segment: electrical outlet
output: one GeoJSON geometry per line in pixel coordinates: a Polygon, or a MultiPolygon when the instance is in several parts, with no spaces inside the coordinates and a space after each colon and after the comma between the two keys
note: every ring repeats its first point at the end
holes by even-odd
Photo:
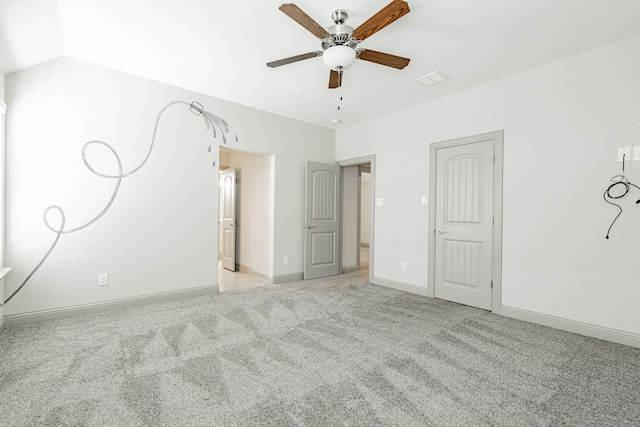
{"type": "Polygon", "coordinates": [[[289,258],[288,256],[284,256],[283,263],[284,265],[288,265],[289,263],[289,258]]]}
{"type": "Polygon", "coordinates": [[[618,161],[620,162],[624,161],[628,161],[631,160],[631,151],[629,147],[624,147],[626,148],[619,148],[618,151],[618,161]]]}
{"type": "Polygon", "coordinates": [[[98,285],[101,286],[108,286],[109,284],[109,274],[107,273],[101,273],[103,274],[99,274],[98,281],[98,285]]]}
{"type": "Polygon", "coordinates": [[[400,270],[402,271],[406,271],[406,262],[401,262],[400,265],[400,270]]]}

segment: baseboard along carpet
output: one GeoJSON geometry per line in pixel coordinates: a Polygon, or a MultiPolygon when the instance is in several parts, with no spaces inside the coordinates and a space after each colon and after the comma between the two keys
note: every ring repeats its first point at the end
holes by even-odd
{"type": "Polygon", "coordinates": [[[640,422],[640,349],[629,347],[495,315],[469,307],[368,284],[366,275],[355,272],[327,279],[266,286],[250,290],[190,298],[11,328],[0,334],[0,426],[76,425],[151,426],[534,426],[637,426],[640,422]]]}

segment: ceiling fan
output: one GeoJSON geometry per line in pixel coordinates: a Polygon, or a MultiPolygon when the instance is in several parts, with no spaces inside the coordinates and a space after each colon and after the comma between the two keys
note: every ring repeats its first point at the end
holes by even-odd
{"type": "Polygon", "coordinates": [[[278,9],[320,39],[322,50],[315,51],[294,56],[267,63],[266,66],[273,68],[308,59],[322,56],[325,63],[330,69],[329,85],[330,89],[341,87],[343,71],[359,59],[403,70],[408,64],[411,59],[362,48],[357,48],[358,44],[378,31],[410,12],[409,4],[401,0],[394,0],[355,29],[344,24],[348,17],[347,11],[341,9],[333,11],[332,18],[335,24],[327,29],[322,27],[294,3],[282,4],[278,9]]]}

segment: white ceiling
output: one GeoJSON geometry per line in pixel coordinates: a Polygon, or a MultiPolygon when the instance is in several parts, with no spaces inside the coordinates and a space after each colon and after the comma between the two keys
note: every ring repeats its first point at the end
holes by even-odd
{"type": "MultiPolygon", "coordinates": [[[[329,72],[319,57],[272,69],[265,66],[266,62],[321,49],[319,40],[279,10],[281,0],[0,0],[0,66],[8,74],[60,56],[68,56],[329,128],[344,126],[374,118],[623,39],[640,34],[640,0],[408,0],[411,12],[361,43],[360,47],[411,58],[409,67],[399,70],[359,60],[344,73],[343,89],[327,89],[329,72]],[[450,78],[430,88],[415,83],[416,79],[437,70],[450,78]],[[345,123],[336,126],[330,122],[337,117],[345,123]]],[[[297,0],[297,5],[324,27],[332,26],[331,11],[340,8],[349,12],[347,24],[355,28],[387,4],[390,0],[297,0]]]]}

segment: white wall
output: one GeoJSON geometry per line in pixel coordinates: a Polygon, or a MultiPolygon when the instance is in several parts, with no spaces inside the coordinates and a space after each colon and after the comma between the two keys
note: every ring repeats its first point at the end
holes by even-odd
{"type": "Polygon", "coordinates": [[[5,99],[5,92],[6,80],[6,76],[1,67],[0,70],[0,98],[5,99]]]}
{"type": "Polygon", "coordinates": [[[273,244],[271,232],[273,221],[273,204],[271,199],[272,157],[250,153],[234,151],[229,153],[227,164],[237,169],[237,179],[239,183],[237,197],[237,220],[238,226],[236,230],[238,234],[236,250],[237,256],[236,263],[255,272],[270,278],[273,278],[273,244]]]}
{"type": "MultiPolygon", "coordinates": [[[[328,162],[334,159],[333,131],[68,58],[60,58],[7,76],[6,99],[9,108],[7,116],[6,264],[15,268],[6,279],[7,292],[15,288],[44,254],[55,236],[41,222],[44,209],[55,202],[66,210],[68,226],[78,226],[101,210],[112,191],[113,181],[96,177],[86,170],[80,158],[80,148],[87,140],[100,139],[113,144],[122,158],[125,170],[129,170],[145,156],[158,110],[173,100],[199,101],[210,111],[227,120],[238,135],[239,143],[230,138],[229,148],[275,155],[274,253],[290,255],[290,265],[274,264],[274,276],[302,272],[304,168],[306,160],[328,162]]],[[[120,192],[110,211],[100,220],[83,231],[63,236],[50,258],[6,308],[7,314],[25,313],[188,289],[217,284],[217,167],[211,167],[218,149],[207,150],[208,144],[218,145],[199,117],[191,114],[186,106],[178,105],[167,110],[160,123],[155,149],[147,165],[134,175],[123,180],[120,192]],[[111,273],[111,284],[107,287],[97,287],[97,273],[111,273]]],[[[103,152],[99,157],[111,169],[113,164],[103,152]]]]}
{"type": "MultiPolygon", "coordinates": [[[[617,210],[603,201],[602,195],[612,176],[621,172],[621,164],[616,161],[617,148],[640,143],[640,36],[526,72],[452,96],[337,131],[337,161],[376,153],[375,197],[383,199],[384,205],[376,208],[375,277],[427,287],[428,206],[420,206],[420,197],[428,192],[429,143],[504,129],[503,288],[502,305],[636,334],[640,333],[640,282],[637,270],[640,235],[640,207],[634,203],[640,198],[638,190],[624,202],[625,209],[609,240],[603,238],[617,210]],[[407,272],[400,272],[400,260],[407,262],[407,272]]],[[[628,178],[640,185],[640,160],[627,166],[628,178]]]]}

